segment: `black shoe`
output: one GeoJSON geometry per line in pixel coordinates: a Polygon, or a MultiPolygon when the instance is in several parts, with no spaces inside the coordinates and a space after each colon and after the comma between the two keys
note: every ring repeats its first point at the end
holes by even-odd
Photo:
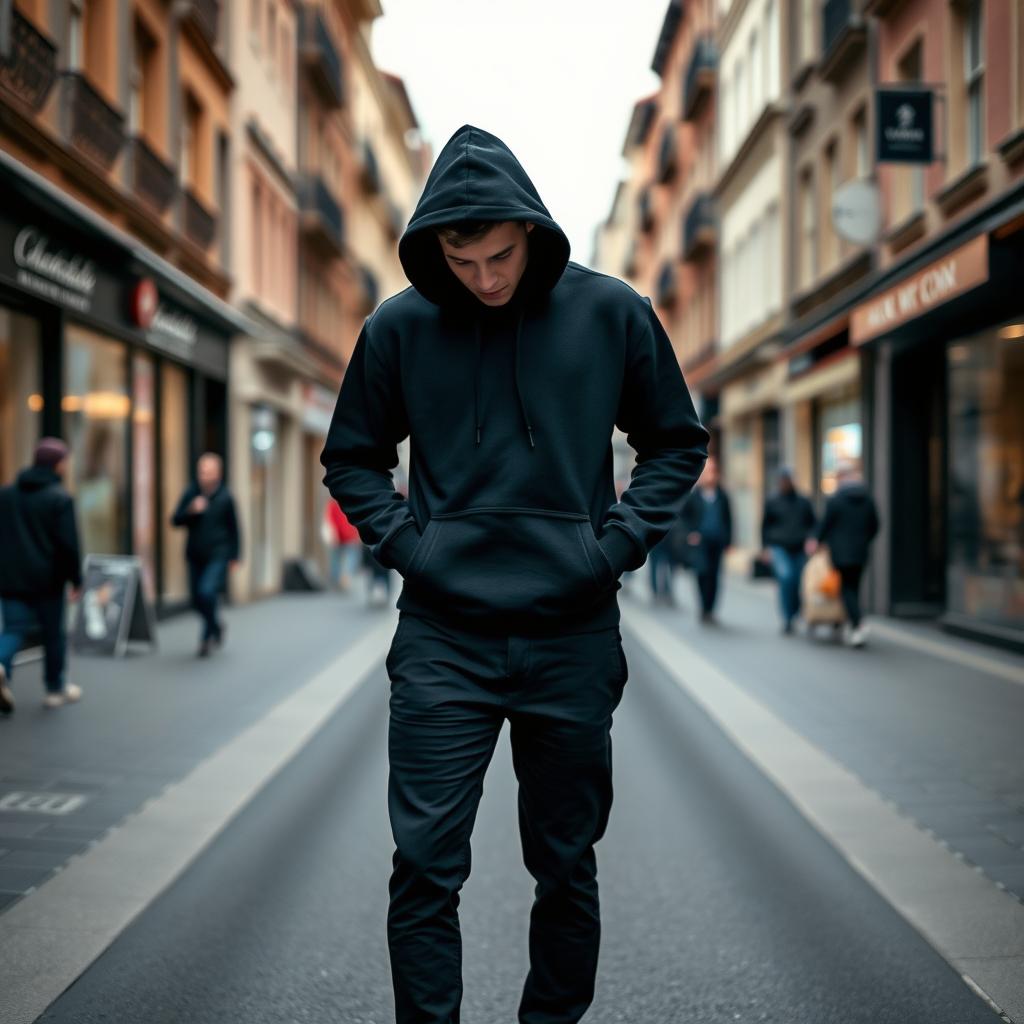
{"type": "Polygon", "coordinates": [[[794,626],[792,620],[787,620],[783,625],[782,631],[783,635],[792,635],[794,632],[794,626]]]}
{"type": "Polygon", "coordinates": [[[202,641],[198,650],[197,655],[200,658],[205,658],[210,655],[213,641],[207,640],[202,641]]]}
{"type": "Polygon", "coordinates": [[[227,627],[225,623],[220,623],[218,626],[218,631],[213,641],[218,649],[222,649],[226,642],[226,637],[227,627]]]}
{"type": "Polygon", "coordinates": [[[13,695],[7,684],[7,679],[6,670],[0,664],[0,714],[9,715],[14,711],[14,700],[13,695]]]}

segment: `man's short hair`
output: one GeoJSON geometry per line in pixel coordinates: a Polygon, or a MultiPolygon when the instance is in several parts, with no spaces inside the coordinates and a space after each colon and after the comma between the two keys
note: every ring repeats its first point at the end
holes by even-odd
{"type": "Polygon", "coordinates": [[[455,247],[463,247],[481,239],[495,227],[498,222],[485,220],[463,220],[441,225],[435,228],[436,233],[442,240],[455,247]]]}

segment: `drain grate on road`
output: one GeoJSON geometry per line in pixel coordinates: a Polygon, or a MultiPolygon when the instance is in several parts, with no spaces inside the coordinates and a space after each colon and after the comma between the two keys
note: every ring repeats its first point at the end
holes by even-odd
{"type": "Polygon", "coordinates": [[[32,791],[11,791],[0,795],[0,812],[12,812],[53,816],[63,816],[75,812],[88,802],[89,797],[82,794],[74,794],[32,791]]]}

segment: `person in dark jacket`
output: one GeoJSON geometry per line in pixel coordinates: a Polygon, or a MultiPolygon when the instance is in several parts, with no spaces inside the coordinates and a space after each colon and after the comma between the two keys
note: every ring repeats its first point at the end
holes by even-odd
{"type": "Polygon", "coordinates": [[[44,648],[45,707],[55,708],[80,699],[82,691],[77,685],[65,681],[66,638],[65,627],[65,589],[70,583],[72,600],[76,599],[81,586],[81,559],[73,499],[63,487],[61,478],[68,455],[67,445],[58,438],[44,437],[36,445],[33,465],[19,473],[15,483],[0,489],[0,601],[3,617],[3,631],[0,635],[0,713],[11,714],[15,700],[8,684],[13,674],[13,659],[28,633],[40,631],[44,648]]]}
{"type": "Polygon", "coordinates": [[[719,591],[722,557],[732,543],[732,524],[731,505],[727,492],[721,487],[717,460],[709,457],[697,486],[690,495],[682,509],[682,522],[690,552],[690,566],[694,570],[700,607],[700,622],[707,624],[715,623],[714,613],[719,591]]]}
{"type": "Polygon", "coordinates": [[[650,303],[621,281],[569,261],[569,242],[510,149],[496,136],[466,124],[440,152],[398,251],[411,287],[384,302],[364,324],[346,372],[324,450],[325,482],[381,563],[403,575],[398,627],[390,647],[389,810],[395,845],[387,926],[398,1023],[445,1024],[458,1019],[462,988],[457,896],[470,871],[470,837],[486,770],[504,720],[510,720],[524,862],[537,882],[529,938],[530,966],[518,1012],[523,1024],[578,1022],[593,999],[600,929],[594,846],[604,833],[612,799],[610,726],[628,675],[618,625],[619,575],[642,565],[650,549],[667,532],[706,458],[707,434],[699,422],[669,340],[650,303]],[[615,497],[611,435],[618,424],[639,456],[627,490],[615,497]],[[396,445],[408,435],[412,453],[407,500],[395,492],[396,445]]]}
{"type": "Polygon", "coordinates": [[[806,548],[816,526],[816,517],[810,500],[796,490],[791,471],[783,467],[777,474],[777,491],[765,502],[761,531],[763,548],[770,553],[775,576],[778,584],[784,634],[793,633],[793,624],[800,611],[800,582],[807,555],[806,548]]]}
{"type": "Polygon", "coordinates": [[[214,645],[223,646],[225,627],[218,614],[219,595],[225,589],[228,568],[236,565],[240,555],[240,534],[234,500],[223,481],[223,464],[220,456],[207,452],[198,459],[196,481],[185,490],[171,518],[173,526],[188,528],[188,537],[186,549],[192,603],[202,620],[199,657],[207,657],[214,645]]]}
{"type": "Polygon", "coordinates": [[[831,560],[841,579],[841,596],[848,619],[845,636],[848,646],[862,647],[866,639],[866,628],[862,623],[859,596],[860,585],[864,569],[869,559],[870,546],[881,525],[876,506],[861,477],[858,464],[848,461],[839,467],[837,491],[828,499],[817,534],[817,542],[828,546],[831,560]]]}

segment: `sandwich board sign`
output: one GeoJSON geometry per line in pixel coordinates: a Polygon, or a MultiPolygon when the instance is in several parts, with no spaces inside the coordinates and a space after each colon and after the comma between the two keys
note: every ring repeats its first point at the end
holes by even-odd
{"type": "Polygon", "coordinates": [[[134,556],[86,555],[82,586],[72,633],[72,646],[78,653],[118,657],[123,656],[130,641],[148,642],[154,650],[157,645],[156,630],[151,608],[145,600],[142,585],[142,567],[140,559],[134,556]]]}

